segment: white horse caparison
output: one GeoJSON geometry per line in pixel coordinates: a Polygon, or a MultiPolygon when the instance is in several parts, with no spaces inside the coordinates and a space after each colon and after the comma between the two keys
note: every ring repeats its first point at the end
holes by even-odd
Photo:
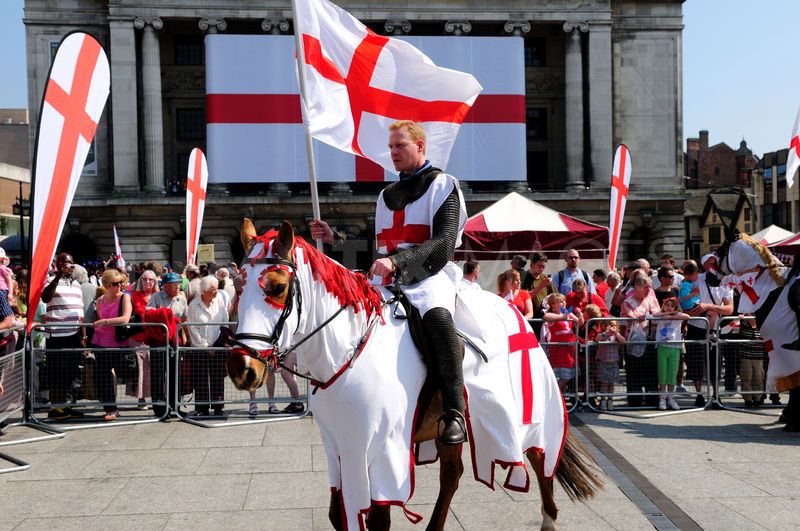
{"type": "MultiPolygon", "coordinates": [[[[397,318],[364,276],[351,272],[294,235],[292,227],[285,221],[279,230],[258,237],[250,220],[245,219],[241,237],[248,255],[243,264],[244,285],[238,303],[239,324],[236,337],[239,347],[233,349],[227,363],[228,373],[236,388],[250,391],[262,386],[268,373],[267,366],[292,350],[298,354],[298,372],[309,375],[315,391],[310,398],[310,408],[320,428],[327,455],[331,493],[329,517],[334,529],[358,529],[366,521],[367,529],[390,529],[390,507],[397,504],[414,523],[423,518],[405,508],[413,493],[414,443],[433,444],[441,462],[440,489],[427,529],[443,529],[448,510],[463,470],[460,445],[444,446],[437,441],[438,418],[441,414],[441,399],[433,383],[426,380],[426,369],[411,338],[406,320],[397,318]]],[[[566,418],[561,401],[561,419],[544,419],[564,423],[560,438],[531,445],[529,438],[518,454],[527,457],[536,475],[542,500],[542,529],[554,529],[558,510],[553,498],[552,479],[556,477],[572,499],[587,500],[603,485],[594,473],[596,463],[576,439],[566,433],[566,418]]],[[[499,460],[489,462],[492,478],[495,462],[509,468],[507,486],[527,491],[527,470],[522,460],[503,462],[499,460]],[[513,471],[526,480],[522,488],[509,485],[513,471]]],[[[467,416],[474,462],[482,422],[470,424],[470,411],[467,416]]],[[[481,409],[479,398],[469,397],[468,406],[476,417],[481,409]]],[[[521,430],[543,436],[538,424],[521,430]]],[[[546,383],[557,386],[548,365],[546,383]]],[[[508,318],[509,308],[500,306],[498,313],[508,318]]],[[[476,469],[476,479],[494,488],[491,481],[480,479],[476,469]]],[[[505,432],[517,432],[520,428],[506,426],[505,432]]],[[[470,356],[478,356],[468,349],[465,370],[470,356]]],[[[502,299],[490,294],[492,303],[502,299]]]]}

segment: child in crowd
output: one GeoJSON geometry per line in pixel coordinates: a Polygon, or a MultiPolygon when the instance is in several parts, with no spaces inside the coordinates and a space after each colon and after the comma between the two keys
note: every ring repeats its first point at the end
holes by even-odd
{"type": "Polygon", "coordinates": [[[679,311],[680,305],[674,297],[669,297],[664,299],[660,312],[653,313],[653,317],[670,317],[666,319],[658,320],[656,329],[658,382],[660,394],[658,408],[665,411],[668,405],[672,410],[679,410],[681,406],[674,400],[674,394],[680,357],[682,336],[681,330],[683,321],[689,319],[689,315],[679,311]]]}
{"type": "Polygon", "coordinates": [[[596,357],[597,365],[596,373],[599,380],[599,389],[602,396],[599,409],[601,410],[614,411],[613,394],[615,382],[619,376],[619,344],[625,344],[625,337],[618,332],[616,321],[602,321],[600,325],[601,332],[595,337],[598,344],[596,357]]]}
{"type": "Polygon", "coordinates": [[[562,393],[566,390],[571,381],[576,377],[575,368],[575,327],[582,325],[582,317],[566,309],[564,294],[551,294],[544,300],[547,307],[543,316],[549,337],[547,351],[550,364],[557,379],[559,387],[562,393]]]}
{"type": "MultiPolygon", "coordinates": [[[[604,317],[602,310],[597,304],[587,304],[583,310],[583,315],[584,327],[580,330],[579,341],[582,345],[578,358],[578,367],[583,368],[587,366],[587,356],[589,368],[588,375],[589,380],[587,393],[596,393],[599,389],[599,381],[597,377],[596,366],[596,355],[597,347],[594,343],[598,334],[600,333],[600,322],[590,322],[591,319],[604,317]]],[[[579,392],[584,393],[584,379],[579,379],[579,392]]],[[[589,402],[594,408],[596,405],[595,398],[589,398],[589,402]]]]}
{"type": "Polygon", "coordinates": [[[6,254],[4,249],[0,248],[0,328],[8,328],[14,325],[15,315],[8,295],[13,291],[12,288],[14,284],[13,274],[8,265],[10,261],[6,254]]]}
{"type": "Polygon", "coordinates": [[[762,406],[764,399],[763,392],[765,388],[765,372],[764,367],[765,349],[762,337],[753,316],[741,316],[739,332],[740,338],[749,341],[739,345],[740,363],[741,391],[745,408],[756,408],[762,406]]]}
{"type": "Polygon", "coordinates": [[[685,311],[690,311],[700,303],[700,294],[698,282],[699,269],[694,263],[687,263],[684,267],[684,279],[681,283],[679,292],[680,298],[680,308],[685,311]]]}

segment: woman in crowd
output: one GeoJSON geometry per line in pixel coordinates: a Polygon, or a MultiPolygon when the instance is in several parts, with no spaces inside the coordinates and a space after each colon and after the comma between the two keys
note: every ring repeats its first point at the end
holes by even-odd
{"type": "Polygon", "coordinates": [[[521,281],[519,272],[513,269],[509,269],[502,274],[498,279],[498,295],[513,303],[526,320],[533,318],[533,306],[530,294],[528,291],[521,289],[521,281]]]}
{"type": "MultiPolygon", "coordinates": [[[[147,410],[146,398],[150,396],[150,352],[145,340],[145,333],[141,331],[129,339],[129,345],[135,349],[138,369],[138,377],[136,383],[130,382],[126,392],[129,396],[135,396],[138,400],[138,409],[147,410]]],[[[159,290],[156,274],[151,270],[144,270],[136,283],[132,296],[132,315],[136,315],[138,322],[144,322],[144,313],[151,296],[159,290]]]]}
{"type": "MultiPolygon", "coordinates": [[[[114,268],[102,273],[101,282],[107,292],[96,300],[96,312],[97,318],[94,322],[94,332],[89,348],[98,349],[110,348],[119,349],[127,346],[127,342],[117,340],[114,325],[126,324],[130,319],[132,308],[129,296],[125,295],[124,291],[127,286],[127,277],[114,268]]],[[[103,405],[105,412],[104,421],[115,421],[119,416],[119,411],[116,404],[116,377],[114,369],[122,366],[120,362],[123,358],[123,353],[119,351],[96,351],[95,385],[98,397],[103,405]]]]}
{"type": "MultiPolygon", "coordinates": [[[[640,270],[635,270],[631,276],[632,288],[622,304],[621,309],[621,317],[638,319],[626,323],[628,342],[644,341],[650,339],[649,328],[646,317],[660,311],[657,299],[651,285],[650,278],[640,270]]],[[[634,344],[628,344],[625,357],[626,369],[626,381],[628,392],[628,404],[633,407],[638,407],[642,405],[644,396],[634,394],[641,393],[643,389],[649,392],[657,392],[657,384],[656,357],[654,345],[634,344]]],[[[655,395],[647,401],[657,405],[657,398],[655,395]]]]}

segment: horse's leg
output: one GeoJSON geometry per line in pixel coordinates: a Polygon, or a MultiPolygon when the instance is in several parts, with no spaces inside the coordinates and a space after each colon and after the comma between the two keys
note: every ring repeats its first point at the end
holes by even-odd
{"type": "Polygon", "coordinates": [[[439,531],[443,530],[452,499],[459,486],[459,481],[464,469],[461,457],[461,451],[462,445],[445,445],[440,443],[437,438],[436,444],[440,462],[440,488],[435,507],[426,530],[431,531],[435,530],[439,531]]]}
{"type": "Polygon", "coordinates": [[[544,530],[555,530],[558,508],[554,499],[553,484],[553,480],[545,478],[544,469],[544,453],[531,448],[526,454],[536,475],[542,501],[542,515],[543,519],[541,529],[544,530]]]}
{"type": "Polygon", "coordinates": [[[372,504],[370,511],[366,520],[366,526],[369,531],[388,531],[391,526],[391,513],[390,515],[391,506],[383,504],[372,504]]]}
{"type": "Polygon", "coordinates": [[[328,514],[329,520],[336,531],[344,531],[344,523],[341,508],[342,504],[341,495],[341,491],[336,490],[332,490],[331,495],[328,514]]]}

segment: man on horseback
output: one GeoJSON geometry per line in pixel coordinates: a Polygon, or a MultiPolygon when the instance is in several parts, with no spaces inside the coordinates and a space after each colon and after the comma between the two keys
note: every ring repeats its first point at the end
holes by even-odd
{"type": "MultiPolygon", "coordinates": [[[[389,127],[389,146],[393,163],[400,176],[399,180],[386,187],[378,197],[376,212],[376,236],[378,252],[387,256],[376,260],[370,268],[370,275],[395,282],[422,317],[422,328],[432,350],[431,365],[442,394],[444,427],[439,438],[441,443],[454,445],[463,443],[467,440],[464,416],[466,406],[463,394],[462,354],[453,319],[457,283],[459,279],[458,269],[451,261],[466,220],[466,212],[457,179],[432,166],[425,156],[426,136],[420,124],[410,121],[397,121],[389,127]]],[[[311,222],[312,237],[332,244],[333,232],[325,221],[315,220],[311,222]]]]}

